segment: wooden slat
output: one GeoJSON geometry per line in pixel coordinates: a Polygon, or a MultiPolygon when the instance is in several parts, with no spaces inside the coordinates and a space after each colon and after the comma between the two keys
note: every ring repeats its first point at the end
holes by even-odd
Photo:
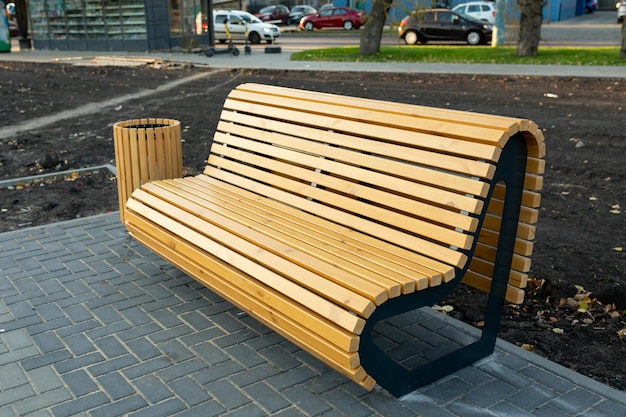
{"type": "MultiPolygon", "coordinates": [[[[127,207],[167,229],[178,236],[213,254],[225,262],[252,276],[256,279],[273,288],[290,298],[313,310],[347,330],[359,335],[364,325],[364,320],[354,315],[335,304],[295,283],[262,265],[260,260],[253,261],[192,229],[184,226],[179,222],[180,216],[187,217],[182,213],[177,213],[176,221],[136,201],[132,199],[128,202],[127,207]]],[[[247,248],[251,245],[237,238],[237,244],[247,248]]],[[[258,260],[261,251],[257,249],[249,248],[254,251],[258,260]]],[[[217,228],[211,228],[211,231],[222,235],[217,228]]],[[[278,257],[272,257],[275,262],[282,263],[278,257]]],[[[133,196],[142,195],[136,190],[133,196]]],[[[192,224],[194,219],[189,219],[192,224]]],[[[148,200],[150,196],[145,196],[148,200]]],[[[306,271],[302,272],[307,275],[306,271]]]]}
{"type": "MultiPolygon", "coordinates": [[[[479,241],[476,246],[474,256],[493,262],[495,259],[497,248],[492,246],[483,244],[479,241]]],[[[512,261],[512,269],[519,271],[524,273],[529,272],[531,263],[530,258],[514,253],[512,261]]]]}
{"type": "MultiPolygon", "coordinates": [[[[517,238],[527,240],[531,240],[535,239],[536,227],[533,225],[522,222],[518,222],[517,234],[517,238]]],[[[495,214],[487,213],[483,223],[483,227],[490,230],[499,231],[501,223],[501,216],[495,214]]]]}
{"type": "MultiPolygon", "coordinates": [[[[464,277],[462,282],[468,285],[470,285],[485,292],[489,292],[491,284],[491,279],[471,271],[468,271],[464,277]]],[[[524,291],[518,288],[512,286],[508,286],[506,292],[505,299],[509,302],[515,304],[522,304],[524,297],[524,291]]]]}
{"type": "MultiPolygon", "coordinates": [[[[413,250],[418,253],[434,255],[434,259],[415,257],[415,261],[435,270],[440,271],[446,276],[451,269],[442,268],[441,262],[451,265],[464,265],[467,259],[465,255],[453,249],[448,249],[436,244],[417,237],[408,235],[397,230],[391,229],[385,226],[327,206],[323,206],[306,198],[293,195],[274,187],[270,187],[253,180],[249,180],[240,175],[231,175],[224,170],[212,169],[207,168],[206,173],[213,177],[250,191],[259,192],[266,196],[301,209],[308,212],[313,213],[342,225],[352,228],[377,237],[384,236],[386,241],[413,250]]],[[[309,191],[309,197],[314,198],[318,197],[317,193],[309,191]]],[[[314,190],[314,187],[306,187],[314,190]]]]}
{"type": "MultiPolygon", "coordinates": [[[[229,99],[269,104],[278,107],[302,109],[308,113],[331,115],[338,115],[355,120],[365,120],[374,125],[399,126],[405,129],[411,128],[425,132],[432,132],[443,133],[448,137],[465,139],[468,144],[475,142],[484,142],[492,145],[497,144],[500,148],[505,143],[509,136],[508,132],[488,125],[450,123],[446,121],[430,118],[420,118],[414,114],[410,115],[400,113],[384,112],[380,111],[376,102],[369,106],[352,107],[331,101],[313,100],[308,100],[302,95],[276,97],[271,95],[251,93],[238,88],[229,94],[229,99]]],[[[460,149],[467,145],[463,144],[460,149]]]]}
{"type": "Polygon", "coordinates": [[[416,289],[420,289],[441,284],[442,278],[447,282],[454,277],[451,267],[441,264],[434,264],[415,253],[367,235],[360,234],[339,224],[316,217],[290,206],[279,203],[272,199],[267,199],[258,195],[204,175],[200,175],[194,178],[184,180],[200,183],[202,188],[210,187],[213,193],[218,193],[239,201],[253,211],[266,211],[269,216],[275,217],[278,221],[282,221],[297,225],[299,233],[318,236],[324,241],[333,246],[340,248],[346,248],[350,252],[393,269],[397,272],[402,273],[406,271],[416,279],[416,289]],[[429,280],[428,285],[425,285],[423,278],[429,280]],[[433,268],[425,267],[424,263],[428,264],[433,268]],[[402,267],[398,271],[397,266],[402,267]]]}
{"type": "Polygon", "coordinates": [[[496,161],[500,154],[500,148],[483,144],[459,141],[462,136],[451,139],[427,133],[407,131],[406,129],[394,128],[386,126],[379,126],[357,121],[337,118],[332,115],[323,115],[306,113],[296,110],[281,108],[260,104],[227,99],[224,105],[225,109],[242,113],[250,113],[271,119],[273,118],[285,121],[298,121],[305,117],[306,125],[334,131],[347,132],[351,134],[360,136],[378,138],[382,141],[393,143],[402,143],[408,146],[416,146],[433,151],[438,151],[442,157],[447,154],[471,156],[477,159],[496,161]]]}
{"type": "MultiPolygon", "coordinates": [[[[239,113],[222,111],[222,120],[218,124],[218,131],[240,135],[256,130],[259,140],[264,139],[270,143],[282,143],[288,147],[292,147],[302,138],[323,146],[334,145],[331,149],[337,152],[332,159],[342,159],[355,165],[375,167],[390,174],[428,184],[440,184],[447,189],[486,197],[487,185],[467,177],[492,178],[496,168],[490,163],[472,161],[457,157],[433,154],[432,152],[420,150],[360,137],[356,137],[331,131],[316,129],[239,113]],[[460,175],[454,175],[441,171],[441,167],[447,167],[460,175]],[[436,170],[423,168],[430,165],[436,170]],[[365,148],[370,153],[363,153],[365,148]]],[[[329,152],[330,148],[323,151],[329,152]]]]}
{"type": "Polygon", "coordinates": [[[319,327],[309,325],[316,320],[314,312],[302,310],[296,305],[291,305],[289,299],[280,299],[280,295],[268,287],[258,287],[251,293],[245,292],[251,281],[239,272],[218,261],[214,263],[208,262],[198,263],[193,260],[203,256],[201,252],[184,240],[177,238],[165,231],[155,228],[134,213],[130,213],[127,225],[130,231],[135,238],[158,253],[170,262],[219,294],[272,329],[293,341],[311,354],[332,365],[343,373],[359,382],[366,378],[357,353],[359,342],[359,337],[340,329],[329,327],[328,323],[320,322],[319,327]],[[287,307],[279,310],[291,310],[289,315],[282,313],[263,300],[271,297],[274,304],[286,303],[287,307]],[[266,294],[262,299],[257,298],[258,293],[266,294]],[[174,243],[184,251],[174,249],[174,243]],[[321,331],[322,336],[315,332],[316,328],[321,331]],[[185,253],[193,254],[186,258],[185,253]],[[206,277],[201,280],[196,277],[206,277]]]}
{"type": "MultiPolygon", "coordinates": [[[[145,186],[144,189],[157,197],[197,215],[199,217],[216,225],[284,258],[328,279],[340,285],[342,289],[346,288],[372,300],[376,305],[380,305],[390,297],[400,296],[400,284],[377,274],[377,272],[366,269],[357,264],[348,265],[333,254],[324,252],[314,245],[307,244],[288,235],[279,233],[264,224],[273,222],[271,217],[262,218],[258,223],[253,222],[247,217],[241,215],[241,209],[236,207],[214,204],[215,199],[203,200],[172,182],[160,182],[145,186]]],[[[180,183],[189,183],[189,181],[180,181],[180,183]]],[[[332,291],[330,288],[323,291],[332,291]]]]}
{"type": "MultiPolygon", "coordinates": [[[[281,219],[275,212],[268,212],[258,205],[247,204],[239,197],[222,194],[211,189],[207,190],[207,185],[193,179],[187,179],[182,181],[160,182],[156,185],[164,188],[182,197],[236,221],[246,226],[316,257],[318,264],[322,262],[331,264],[365,280],[385,289],[391,297],[409,293],[428,286],[426,275],[417,276],[416,270],[411,270],[400,264],[394,264],[384,258],[373,259],[376,255],[371,253],[367,256],[363,256],[341,242],[334,244],[324,235],[318,232],[315,226],[316,218],[311,218],[314,228],[307,228],[297,223],[281,219]]],[[[332,280],[339,280],[339,276],[326,276],[332,280]]],[[[353,291],[362,291],[361,284],[353,291]]]]}
{"type": "MultiPolygon", "coordinates": [[[[499,238],[499,233],[496,231],[490,230],[483,228],[480,232],[479,238],[479,242],[484,244],[493,246],[497,246],[499,238]]],[[[514,249],[515,253],[525,256],[531,256],[533,249],[533,243],[526,240],[517,238],[515,241],[514,249]]]]}
{"type": "MultiPolygon", "coordinates": [[[[209,160],[210,164],[239,173],[250,172],[252,165],[262,169],[254,174],[258,179],[278,187],[325,203],[400,228],[417,231],[422,235],[453,245],[466,248],[468,237],[450,228],[463,228],[471,232],[475,231],[478,223],[477,219],[457,212],[427,205],[377,188],[373,189],[332,175],[318,173],[312,169],[307,169],[260,156],[256,153],[243,152],[214,144],[216,151],[223,155],[237,158],[236,163],[229,159],[212,156],[209,160]],[[310,183],[325,187],[324,188],[310,187],[310,183]],[[443,227],[437,223],[447,225],[449,228],[443,227]],[[354,198],[368,200],[361,201],[354,198]],[[419,217],[427,219],[422,221],[419,217]]],[[[450,200],[450,205],[454,206],[455,202],[450,200]]],[[[300,159],[293,155],[293,159],[300,159]]],[[[389,182],[394,182],[392,177],[389,182]]]]}
{"type": "MultiPolygon", "coordinates": [[[[540,206],[541,194],[537,192],[528,190],[524,190],[522,196],[522,206],[532,208],[536,208],[540,206]]],[[[492,195],[494,199],[495,198],[499,200],[504,200],[506,188],[503,184],[497,184],[492,195]]]]}
{"type": "MultiPolygon", "coordinates": [[[[444,121],[452,123],[473,125],[485,127],[496,127],[505,131],[511,136],[523,128],[524,130],[537,129],[532,121],[501,116],[467,112],[455,110],[438,108],[369,99],[355,97],[341,96],[311,91],[298,90],[297,97],[302,99],[340,104],[344,106],[370,109],[375,108],[384,112],[405,114],[417,117],[444,121]]],[[[289,88],[250,83],[238,85],[237,90],[248,91],[294,98],[294,90],[289,88]]]]}
{"type": "MultiPolygon", "coordinates": [[[[462,211],[478,213],[482,210],[482,201],[472,198],[466,197],[469,188],[482,192],[485,183],[454,174],[442,173],[444,167],[440,167],[433,175],[433,170],[420,168],[419,177],[407,177],[407,163],[382,159],[362,152],[371,152],[366,148],[358,152],[350,151],[313,142],[257,130],[239,127],[239,129],[229,129],[232,134],[234,130],[253,138],[271,141],[271,145],[245,139],[231,134],[227,135],[217,132],[211,154],[235,157],[239,159],[244,158],[243,154],[236,153],[237,150],[246,149],[256,154],[261,154],[284,161],[289,164],[296,164],[316,169],[325,172],[325,178],[318,174],[318,181],[324,179],[330,180],[328,173],[346,178],[357,178],[359,183],[381,187],[419,199],[462,211]],[[440,183],[460,182],[466,188],[457,192],[440,189],[440,183]],[[222,144],[234,146],[236,149],[225,148],[222,144]],[[433,177],[432,182],[428,184],[428,177],[433,177]],[[280,147],[275,145],[285,145],[280,147]]],[[[354,188],[344,189],[336,188],[345,193],[355,194],[354,188]]],[[[355,181],[344,182],[344,187],[354,187],[355,181]]],[[[362,191],[367,186],[361,185],[362,191]]]]}
{"type": "MultiPolygon", "coordinates": [[[[475,272],[490,278],[493,278],[494,270],[494,263],[474,256],[470,262],[470,269],[475,272]]],[[[510,270],[509,277],[508,281],[509,285],[519,288],[526,288],[527,285],[528,275],[515,270],[510,270]]]]}

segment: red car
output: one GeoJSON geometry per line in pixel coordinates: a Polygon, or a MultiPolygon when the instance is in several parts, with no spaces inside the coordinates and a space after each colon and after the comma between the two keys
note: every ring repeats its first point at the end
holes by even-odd
{"type": "Polygon", "coordinates": [[[299,25],[300,29],[310,31],[315,29],[330,28],[342,28],[346,30],[358,29],[365,23],[366,17],[365,13],[361,10],[357,10],[346,7],[333,7],[322,10],[318,13],[306,16],[302,18],[299,25]]]}
{"type": "Polygon", "coordinates": [[[262,8],[258,13],[254,15],[264,22],[278,23],[282,23],[286,24],[289,23],[289,19],[290,9],[283,5],[273,5],[262,8]]]}

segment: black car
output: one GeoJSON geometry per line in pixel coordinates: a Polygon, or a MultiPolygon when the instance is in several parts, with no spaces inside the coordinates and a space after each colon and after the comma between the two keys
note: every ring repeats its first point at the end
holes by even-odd
{"type": "Polygon", "coordinates": [[[443,40],[448,41],[464,41],[471,45],[487,44],[491,42],[493,29],[493,25],[454,12],[448,9],[431,9],[415,12],[403,19],[398,29],[399,37],[403,39],[408,44],[425,43],[429,41],[443,40]]]}

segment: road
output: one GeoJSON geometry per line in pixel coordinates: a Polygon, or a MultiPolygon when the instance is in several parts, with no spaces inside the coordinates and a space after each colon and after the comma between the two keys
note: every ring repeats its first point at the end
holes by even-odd
{"type": "MultiPolygon", "coordinates": [[[[600,11],[593,14],[585,15],[559,22],[546,22],[542,25],[540,46],[578,46],[582,47],[619,46],[621,42],[621,26],[616,23],[616,11],[600,11]]],[[[306,33],[296,33],[294,27],[282,27],[283,33],[278,43],[285,52],[295,52],[310,49],[333,47],[359,46],[359,30],[348,33],[332,34],[315,33],[310,35],[306,33]]],[[[392,35],[384,35],[382,45],[405,45],[398,38],[392,35]]],[[[507,41],[514,45],[515,39],[507,41]]],[[[256,44],[256,48],[262,47],[256,44]]]]}

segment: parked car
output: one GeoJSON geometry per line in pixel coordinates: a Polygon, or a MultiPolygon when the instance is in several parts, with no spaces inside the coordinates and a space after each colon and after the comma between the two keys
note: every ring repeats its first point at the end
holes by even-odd
{"type": "Polygon", "coordinates": [[[316,9],[310,6],[306,5],[299,5],[292,8],[289,15],[289,24],[295,24],[299,23],[302,17],[313,14],[317,13],[316,9]]]}
{"type": "Polygon", "coordinates": [[[263,8],[257,13],[254,15],[262,21],[267,22],[279,22],[285,24],[289,24],[290,12],[289,8],[283,5],[272,5],[263,8]]]}
{"type": "Polygon", "coordinates": [[[309,15],[302,18],[299,25],[300,29],[310,31],[315,29],[330,28],[342,28],[346,30],[358,29],[365,23],[366,17],[365,13],[361,10],[357,10],[346,7],[333,7],[331,8],[327,8],[315,14],[309,15]]]}
{"type": "Polygon", "coordinates": [[[473,18],[477,20],[484,21],[491,23],[495,23],[495,15],[496,13],[494,3],[485,1],[476,1],[474,2],[463,3],[456,6],[452,9],[454,12],[468,16],[473,18]]]}
{"type": "Polygon", "coordinates": [[[626,0],[622,0],[616,4],[617,12],[617,23],[621,24],[624,20],[624,16],[626,16],[626,0]]]}
{"type": "Polygon", "coordinates": [[[412,45],[418,43],[425,43],[433,40],[444,41],[464,41],[471,45],[487,44],[491,42],[493,29],[493,25],[485,22],[476,20],[465,15],[461,15],[453,11],[446,9],[431,9],[423,11],[414,12],[402,20],[398,28],[399,37],[403,39],[407,44],[412,45]]]}
{"type": "Polygon", "coordinates": [[[585,3],[585,13],[593,13],[598,10],[598,1],[596,0],[586,0],[585,3]]]}
{"type": "Polygon", "coordinates": [[[215,40],[224,43],[227,41],[228,37],[223,23],[227,22],[228,30],[233,40],[246,40],[246,23],[249,43],[257,44],[264,40],[268,43],[272,43],[276,39],[280,37],[280,30],[276,25],[263,22],[253,15],[245,11],[227,10],[215,10],[213,14],[215,40]]]}

